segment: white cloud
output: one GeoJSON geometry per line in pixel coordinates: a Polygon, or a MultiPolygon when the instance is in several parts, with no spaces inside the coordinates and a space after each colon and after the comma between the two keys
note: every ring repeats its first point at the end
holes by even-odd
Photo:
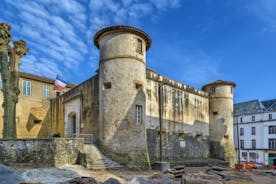
{"type": "Polygon", "coordinates": [[[116,24],[126,24],[136,26],[140,24],[143,19],[147,18],[161,10],[165,10],[169,8],[176,8],[180,6],[180,0],[87,0],[58,0],[39,0],[35,1],[25,0],[4,0],[6,9],[0,7],[1,13],[0,18],[11,23],[13,32],[16,33],[16,38],[25,39],[30,50],[28,54],[22,60],[21,69],[24,71],[49,77],[55,77],[56,73],[66,76],[65,71],[73,71],[69,74],[78,75],[82,72],[77,70],[88,62],[89,67],[95,71],[98,66],[98,51],[93,47],[92,38],[96,31],[105,26],[116,24]]]}

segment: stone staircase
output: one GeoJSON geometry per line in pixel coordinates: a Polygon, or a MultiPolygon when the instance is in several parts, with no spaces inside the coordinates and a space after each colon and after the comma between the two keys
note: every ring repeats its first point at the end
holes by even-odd
{"type": "Polygon", "coordinates": [[[123,167],[123,166],[107,157],[108,156],[103,155],[99,149],[93,144],[85,144],[84,147],[84,152],[86,159],[86,163],[85,167],[95,170],[101,170],[114,168],[118,168],[123,167]]]}

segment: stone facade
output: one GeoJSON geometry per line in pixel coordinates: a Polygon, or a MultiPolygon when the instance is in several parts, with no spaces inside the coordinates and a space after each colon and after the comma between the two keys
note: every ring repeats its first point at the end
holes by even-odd
{"type": "Polygon", "coordinates": [[[94,43],[100,50],[99,68],[96,75],[56,98],[51,100],[49,107],[50,121],[48,125],[48,134],[58,133],[63,137],[84,137],[87,142],[87,136],[92,136],[101,150],[115,160],[130,166],[148,166],[152,161],[161,160],[160,155],[165,160],[178,160],[192,158],[213,157],[229,161],[233,164],[235,160],[233,156],[234,151],[232,118],[233,106],[233,93],[234,83],[225,81],[216,81],[206,85],[200,90],[167,78],[146,67],[146,51],[151,47],[151,39],[146,33],[139,29],[127,26],[113,26],[101,30],[94,36],[94,43]]]}
{"type": "Polygon", "coordinates": [[[5,140],[0,140],[0,163],[7,165],[13,166],[32,167],[42,167],[61,166],[65,164],[74,164],[77,162],[78,154],[79,152],[83,151],[83,146],[84,140],[76,138],[72,139],[64,138],[56,138],[54,139],[27,139],[5,140]]]}
{"type": "MultiPolygon", "coordinates": [[[[125,26],[113,26],[101,30],[94,36],[94,43],[99,49],[100,56],[99,69],[96,75],[63,95],[53,103],[56,110],[62,109],[71,103],[79,103],[75,107],[80,107],[80,135],[86,133],[94,135],[100,149],[116,160],[131,165],[140,165],[147,166],[151,161],[160,160],[160,141],[162,146],[162,159],[169,160],[178,160],[197,157],[213,157],[233,162],[233,132],[232,128],[233,94],[234,83],[225,81],[216,81],[205,86],[200,90],[164,77],[146,67],[146,52],[150,47],[152,41],[146,33],[136,28],[125,26]],[[57,104],[62,107],[58,109],[57,104]]],[[[67,112],[59,111],[51,113],[63,118],[57,120],[54,124],[66,124],[67,112]]],[[[59,129],[63,135],[69,136],[62,132],[69,132],[65,129],[59,129]]]]}

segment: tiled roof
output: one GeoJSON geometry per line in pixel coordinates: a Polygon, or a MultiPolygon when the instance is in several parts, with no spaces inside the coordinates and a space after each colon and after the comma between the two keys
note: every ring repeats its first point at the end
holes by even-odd
{"type": "Polygon", "coordinates": [[[234,104],[234,114],[235,116],[246,115],[259,113],[272,111],[276,110],[276,99],[272,99],[270,100],[262,101],[258,100],[254,100],[240,103],[234,104]]]}
{"type": "MultiPolygon", "coordinates": [[[[55,82],[55,80],[53,79],[48,78],[32,74],[24,72],[19,72],[20,77],[33,80],[42,82],[50,84],[54,84],[55,82]]],[[[70,83],[69,85],[68,83],[66,87],[68,88],[72,88],[77,85],[73,84],[70,83]]]]}

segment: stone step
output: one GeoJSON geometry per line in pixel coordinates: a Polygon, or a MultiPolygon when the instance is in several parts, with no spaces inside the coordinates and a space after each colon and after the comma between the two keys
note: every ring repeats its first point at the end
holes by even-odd
{"type": "Polygon", "coordinates": [[[86,155],[86,159],[87,163],[86,167],[95,170],[100,170],[112,168],[118,168],[123,167],[122,165],[112,160],[108,157],[102,154],[98,148],[95,145],[91,144],[86,144],[84,147],[84,152],[86,155]]]}

